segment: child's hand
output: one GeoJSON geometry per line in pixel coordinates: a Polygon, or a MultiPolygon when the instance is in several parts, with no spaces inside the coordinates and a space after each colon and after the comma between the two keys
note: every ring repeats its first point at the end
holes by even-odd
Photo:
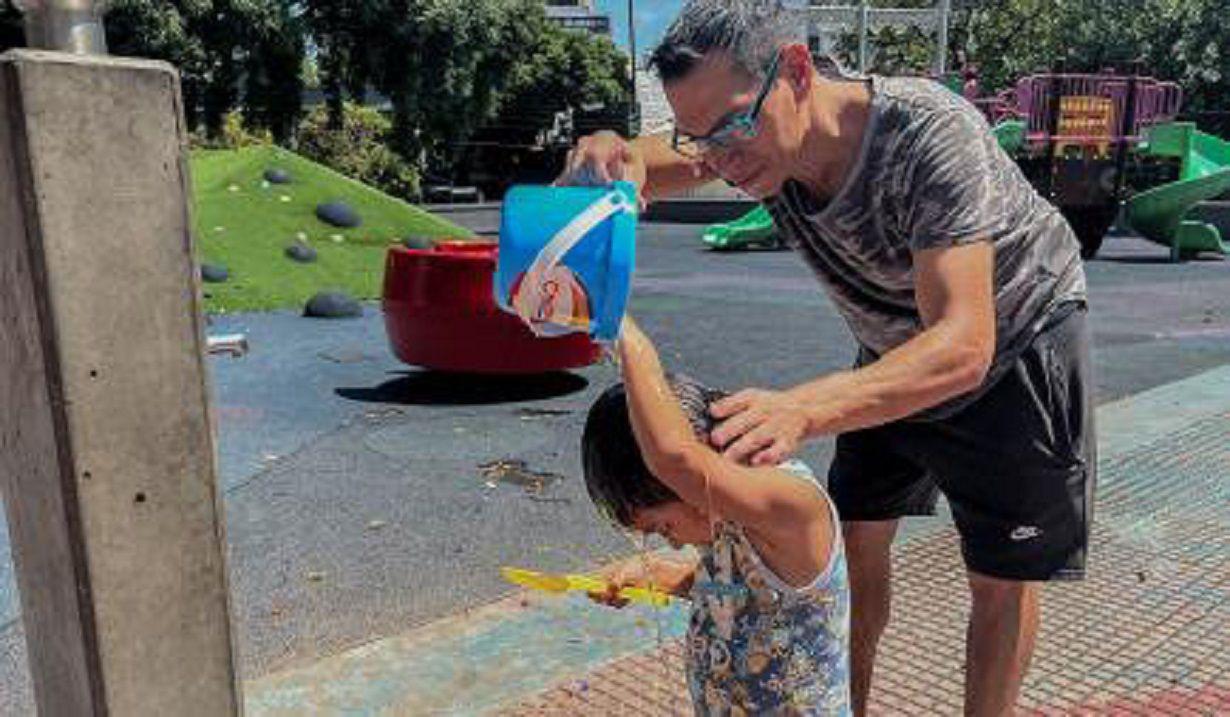
{"type": "Polygon", "coordinates": [[[592,592],[588,593],[589,598],[595,602],[618,609],[625,607],[629,601],[618,596],[622,588],[643,586],[645,579],[645,572],[639,558],[634,558],[614,564],[601,571],[600,576],[606,581],[607,585],[605,592],[592,592]]]}
{"type": "Polygon", "coordinates": [[[694,563],[671,560],[650,555],[632,557],[609,566],[600,573],[607,582],[607,591],[599,593],[593,591],[588,595],[595,602],[617,608],[625,607],[629,601],[618,596],[623,588],[633,587],[650,589],[679,597],[685,596],[690,590],[696,567],[694,563]]]}

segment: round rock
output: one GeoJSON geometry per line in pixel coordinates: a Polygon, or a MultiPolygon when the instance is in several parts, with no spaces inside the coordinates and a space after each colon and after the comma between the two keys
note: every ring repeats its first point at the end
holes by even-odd
{"type": "Polygon", "coordinates": [[[229,272],[226,267],[219,265],[206,263],[201,265],[200,270],[200,274],[203,281],[209,283],[219,283],[226,282],[229,277],[229,272]]]}
{"type": "Polygon", "coordinates": [[[292,183],[292,177],[287,171],[279,168],[269,168],[264,173],[264,179],[270,183],[276,185],[292,183]]]}
{"type": "Polygon", "coordinates": [[[315,248],[301,242],[297,242],[288,246],[285,250],[285,255],[292,260],[302,263],[311,263],[317,260],[318,254],[315,248]]]}
{"type": "Polygon", "coordinates": [[[436,244],[432,238],[421,235],[410,235],[403,241],[403,245],[408,249],[429,251],[435,248],[436,244]]]}
{"type": "Polygon", "coordinates": [[[342,292],[321,292],[310,298],[305,307],[304,315],[308,317],[321,318],[350,318],[362,316],[362,306],[357,300],[342,292]]]}
{"type": "Polygon", "coordinates": [[[322,221],[333,226],[345,228],[351,228],[359,226],[362,222],[361,217],[352,207],[342,202],[335,201],[319,204],[316,209],[316,216],[322,221]]]}

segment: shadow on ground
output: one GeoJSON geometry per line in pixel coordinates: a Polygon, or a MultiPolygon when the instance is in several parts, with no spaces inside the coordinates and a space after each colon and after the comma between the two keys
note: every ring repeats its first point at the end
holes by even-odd
{"type": "Polygon", "coordinates": [[[406,405],[487,405],[549,399],[568,395],[585,389],[589,382],[585,377],[569,372],[555,372],[536,375],[519,375],[501,376],[449,373],[430,371],[413,371],[404,373],[375,387],[342,387],[335,390],[336,394],[347,399],[361,402],[406,405]]]}

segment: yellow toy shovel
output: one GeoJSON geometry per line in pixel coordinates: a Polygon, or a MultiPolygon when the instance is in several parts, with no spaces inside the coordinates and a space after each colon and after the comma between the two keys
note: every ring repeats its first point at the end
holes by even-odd
{"type": "MultiPolygon", "coordinates": [[[[504,566],[500,571],[506,580],[517,585],[542,592],[559,593],[570,591],[578,591],[602,593],[608,589],[608,583],[603,579],[591,576],[571,574],[551,574],[504,566]]],[[[655,606],[666,606],[672,601],[672,596],[665,592],[636,587],[625,587],[619,591],[618,596],[629,601],[655,606]]]]}

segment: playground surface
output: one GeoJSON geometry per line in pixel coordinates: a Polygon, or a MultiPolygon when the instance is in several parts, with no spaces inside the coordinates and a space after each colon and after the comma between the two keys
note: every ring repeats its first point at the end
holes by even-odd
{"type": "MultiPolygon", "coordinates": [[[[388,353],[378,308],[369,306],[363,319],[323,324],[286,313],[219,316],[211,332],[247,331],[254,351],[242,360],[213,359],[234,608],[249,714],[471,714],[501,710],[577,714],[666,714],[684,702],[673,640],[683,627],[681,610],[613,612],[572,599],[524,598],[498,577],[501,564],[548,570],[585,570],[632,549],[624,538],[595,520],[581,483],[576,449],[585,408],[616,375],[610,365],[513,384],[425,374],[398,364],[388,353]]],[[[1110,238],[1090,270],[1103,474],[1093,574],[1087,583],[1050,589],[1046,629],[1026,696],[1027,706],[1059,713],[1079,704],[1091,712],[1158,713],[1152,706],[1190,703],[1192,715],[1230,713],[1226,627],[1230,620],[1230,324],[1230,262],[1169,263],[1168,250],[1137,239],[1110,238]]],[[[844,326],[802,264],[787,252],[704,252],[695,226],[646,225],[632,310],[674,367],[723,386],[788,384],[848,364],[853,354],[844,326]]],[[[942,518],[914,523],[899,552],[903,590],[879,685],[884,714],[948,714],[958,695],[963,596],[951,530],[942,518]]],[[[0,530],[0,715],[32,713],[6,538],[0,530]]],[[[832,446],[822,442],[807,449],[806,460],[823,467],[832,446]]],[[[477,232],[492,228],[457,216],[477,232]]]]}

